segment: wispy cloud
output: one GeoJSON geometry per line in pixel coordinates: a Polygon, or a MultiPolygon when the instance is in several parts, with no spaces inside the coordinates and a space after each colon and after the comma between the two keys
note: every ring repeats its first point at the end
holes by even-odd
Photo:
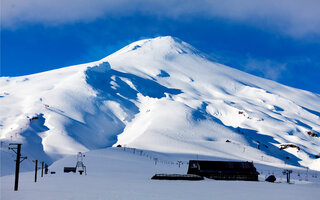
{"type": "Polygon", "coordinates": [[[240,23],[245,23],[265,29],[276,31],[298,37],[307,35],[320,34],[320,14],[319,10],[320,4],[320,0],[267,0],[263,1],[251,0],[200,0],[196,1],[192,0],[170,0],[166,1],[160,0],[93,0],[20,0],[1,0],[1,10],[2,24],[4,28],[13,28],[18,27],[23,24],[30,24],[58,25],[67,23],[84,22],[88,22],[100,18],[117,17],[128,16],[136,14],[142,14],[148,16],[152,16],[165,17],[179,19],[194,17],[219,18],[231,20],[240,23]]]}
{"type": "Polygon", "coordinates": [[[260,74],[264,77],[270,79],[278,81],[280,79],[278,78],[283,78],[285,73],[287,73],[287,70],[286,63],[281,63],[267,59],[265,60],[260,60],[249,58],[246,62],[244,66],[245,71],[250,72],[248,73],[252,72],[260,74]]]}

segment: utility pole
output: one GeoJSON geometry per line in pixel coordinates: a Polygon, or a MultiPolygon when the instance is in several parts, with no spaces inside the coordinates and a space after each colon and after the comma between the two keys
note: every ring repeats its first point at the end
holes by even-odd
{"type": "Polygon", "coordinates": [[[38,164],[38,160],[33,161],[35,162],[35,182],[37,182],[37,172],[38,164]]]}
{"type": "Polygon", "coordinates": [[[41,177],[43,177],[43,173],[44,163],[42,160],[41,164],[42,166],[41,173],[41,177]]]}
{"type": "Polygon", "coordinates": [[[18,187],[19,177],[20,163],[24,160],[28,158],[26,157],[21,157],[21,145],[23,144],[17,143],[10,143],[9,146],[14,145],[18,146],[13,148],[11,147],[7,148],[15,152],[17,156],[15,162],[16,160],[15,180],[14,189],[14,191],[18,191],[18,187]],[[22,159],[22,160],[19,159],[23,158],[22,159]]]}

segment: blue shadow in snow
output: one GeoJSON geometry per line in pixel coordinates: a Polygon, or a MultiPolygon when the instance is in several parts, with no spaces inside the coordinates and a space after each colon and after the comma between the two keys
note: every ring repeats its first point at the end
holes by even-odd
{"type": "Polygon", "coordinates": [[[137,98],[137,93],[138,92],[133,89],[127,84],[117,77],[115,81],[117,84],[123,86],[121,87],[113,88],[113,85],[110,83],[113,81],[112,78],[113,74],[110,69],[106,72],[100,72],[95,70],[95,67],[91,68],[86,69],[86,81],[94,90],[98,91],[98,97],[101,101],[106,100],[111,100],[115,101],[121,105],[128,111],[130,111],[134,113],[138,113],[139,110],[137,106],[129,100],[127,99],[131,99],[136,100],[137,98]]]}
{"type": "Polygon", "coordinates": [[[302,107],[302,108],[315,115],[319,117],[320,117],[320,112],[315,111],[307,108],[306,107],[302,107]]]}
{"type": "Polygon", "coordinates": [[[159,77],[163,77],[162,78],[166,77],[170,77],[170,73],[169,75],[166,71],[162,70],[160,70],[160,74],[156,75],[159,77]]]}
{"type": "Polygon", "coordinates": [[[296,120],[296,124],[298,125],[306,128],[312,130],[312,127],[304,123],[299,120],[296,120]]]}
{"type": "Polygon", "coordinates": [[[206,108],[208,105],[207,103],[203,102],[200,108],[196,109],[192,111],[192,117],[193,121],[199,121],[207,119],[207,118],[211,116],[206,112],[206,108]]]}
{"type": "Polygon", "coordinates": [[[192,112],[192,118],[194,121],[207,120],[213,121],[226,127],[232,131],[237,133],[243,135],[243,136],[251,147],[258,148],[258,145],[260,150],[266,154],[277,158],[284,161],[288,164],[290,164],[296,166],[300,166],[299,161],[301,161],[302,160],[293,155],[283,150],[281,150],[276,146],[273,144],[278,144],[280,143],[273,138],[273,137],[266,135],[260,134],[255,130],[242,128],[238,127],[236,128],[229,126],[225,125],[221,120],[213,116],[206,112],[206,108],[208,105],[207,103],[203,102],[200,108],[196,109],[192,112]]]}
{"type": "Polygon", "coordinates": [[[139,45],[137,45],[133,47],[132,50],[133,51],[139,48],[141,48],[141,46],[139,45]]]}
{"type": "MultiPolygon", "coordinates": [[[[141,93],[142,95],[147,96],[154,98],[161,98],[166,96],[165,93],[171,94],[172,95],[176,95],[182,93],[181,89],[176,89],[168,88],[152,80],[143,78],[140,77],[132,74],[120,72],[115,70],[110,70],[110,75],[117,75],[115,76],[126,78],[131,81],[137,90],[137,91],[141,93]]],[[[125,96],[126,94],[122,88],[118,88],[120,91],[121,89],[125,96]]]]}
{"type": "Polygon", "coordinates": [[[45,119],[42,114],[40,114],[35,116],[32,120],[30,118],[30,126],[23,132],[21,134],[27,141],[27,142],[23,144],[23,148],[28,150],[29,151],[24,151],[24,155],[25,155],[32,159],[38,159],[43,161],[47,163],[47,164],[51,164],[52,162],[51,158],[48,157],[44,151],[42,143],[42,139],[38,134],[49,130],[49,128],[44,125],[45,123],[45,119]]]}
{"type": "MultiPolygon", "coordinates": [[[[101,109],[98,107],[105,101],[113,101],[119,103],[123,111],[127,113],[126,121],[130,121],[139,111],[139,108],[135,105],[135,101],[138,100],[138,92],[144,96],[155,98],[160,98],[165,97],[167,92],[170,95],[174,95],[182,93],[182,90],[168,88],[159,84],[153,80],[142,78],[133,74],[125,73],[111,69],[110,64],[106,62],[97,66],[86,69],[86,81],[97,93],[97,109],[101,109]],[[131,85],[128,81],[132,83],[133,87],[131,85]]],[[[125,125],[122,120],[121,120],[111,112],[109,112],[97,117],[104,118],[111,128],[107,130],[107,140],[104,144],[107,145],[104,147],[110,146],[117,141],[117,135],[124,131],[125,125]]],[[[76,121],[72,121],[73,127],[67,127],[70,135],[77,131],[75,138],[90,149],[93,145],[88,143],[85,139],[88,136],[79,134],[79,130],[89,128],[88,131],[97,127],[88,127],[88,124],[95,124],[94,120],[97,116],[87,114],[89,115],[85,117],[86,124],[81,124],[76,121]],[[88,119],[91,123],[87,123],[88,119]]]]}
{"type": "Polygon", "coordinates": [[[284,111],[285,110],[280,107],[274,105],[275,111],[280,112],[284,111]]]}
{"type": "Polygon", "coordinates": [[[138,92],[145,96],[156,98],[160,98],[165,97],[165,93],[176,95],[183,92],[179,89],[173,89],[165,87],[154,81],[149,79],[142,78],[138,76],[132,74],[120,72],[115,70],[111,69],[103,73],[97,71],[93,68],[88,68],[86,72],[86,82],[99,92],[99,97],[115,100],[131,109],[135,106],[127,99],[133,100],[137,100],[137,96],[138,92]],[[136,90],[132,88],[125,82],[120,78],[124,78],[130,81],[134,86],[136,90]],[[112,85],[112,77],[116,77],[114,81],[119,87],[112,85]],[[117,95],[120,94],[121,96],[117,95]]]}

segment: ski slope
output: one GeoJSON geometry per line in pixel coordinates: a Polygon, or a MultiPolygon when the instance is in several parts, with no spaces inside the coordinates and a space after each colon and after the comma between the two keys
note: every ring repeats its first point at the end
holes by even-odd
{"type": "MultiPolygon", "coordinates": [[[[166,154],[144,150],[123,148],[110,148],[106,149],[91,151],[85,154],[84,163],[87,168],[87,176],[72,173],[68,174],[63,172],[63,167],[68,166],[74,166],[76,162],[76,156],[68,156],[56,162],[49,168],[51,173],[53,170],[56,174],[48,174],[41,177],[38,171],[38,181],[34,183],[34,172],[27,172],[20,175],[19,191],[13,191],[13,184],[14,176],[6,176],[0,177],[1,189],[1,199],[41,200],[72,199],[86,200],[89,199],[115,199],[113,200],[126,199],[152,200],[159,199],[200,199],[207,200],[215,198],[223,200],[228,199],[266,200],[273,199],[285,200],[294,199],[314,200],[319,198],[320,192],[320,175],[316,179],[312,176],[314,172],[309,171],[309,181],[304,181],[306,172],[295,169],[292,175],[291,184],[286,183],[285,176],[281,174],[281,169],[264,165],[256,165],[258,171],[263,174],[259,175],[260,182],[244,181],[219,181],[208,179],[201,181],[184,181],[150,180],[155,173],[177,173],[181,174],[186,173],[187,169],[186,162],[190,159],[195,159],[196,155],[188,154],[166,154]],[[272,173],[276,175],[277,179],[276,183],[263,182],[264,178],[272,173]],[[180,167],[176,164],[177,158],[184,162],[180,167]],[[299,180],[297,173],[303,176],[303,180],[299,180]],[[155,164],[154,158],[158,158],[158,162],[155,164]]],[[[199,159],[206,159],[215,160],[220,158],[200,156],[199,159]]]]}
{"type": "Polygon", "coordinates": [[[17,77],[0,77],[0,106],[1,172],[1,176],[13,173],[12,153],[7,149],[9,142],[22,142],[22,155],[27,155],[29,159],[22,166],[23,170],[32,170],[33,164],[30,160],[38,159],[50,164],[68,155],[119,145],[170,154],[194,154],[224,159],[251,161],[265,165],[279,167],[287,165],[320,170],[320,138],[311,135],[320,135],[320,95],[293,88],[268,80],[251,75],[212,61],[204,54],[179,39],[168,36],[137,41],[108,56],[100,61],[67,67],[41,73],[17,77]],[[299,148],[291,147],[280,150],[283,144],[292,144],[299,148]]]}

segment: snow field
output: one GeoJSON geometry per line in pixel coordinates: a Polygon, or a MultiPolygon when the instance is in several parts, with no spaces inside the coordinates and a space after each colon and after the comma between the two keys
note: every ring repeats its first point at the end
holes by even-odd
{"type": "MultiPolygon", "coordinates": [[[[54,163],[49,169],[57,174],[48,174],[41,178],[39,171],[38,176],[38,182],[34,183],[34,172],[21,173],[20,179],[19,191],[13,192],[13,175],[1,177],[1,199],[20,199],[25,200],[29,199],[38,200],[43,199],[47,200],[54,199],[149,199],[211,199],[215,198],[222,199],[262,199],[301,199],[312,200],[317,199],[320,193],[320,177],[311,180],[315,182],[293,180],[295,184],[281,183],[234,181],[218,181],[207,179],[200,181],[180,181],[150,180],[155,173],[186,173],[187,169],[186,161],[197,156],[188,154],[166,154],[142,150],[129,148],[110,148],[108,149],[98,150],[85,153],[84,163],[87,167],[87,176],[72,173],[68,174],[63,173],[63,167],[68,166],[74,166],[76,162],[76,156],[68,156],[54,163]],[[186,162],[179,168],[176,162],[178,160],[186,162]],[[159,158],[155,166],[154,158],[159,158]]],[[[263,165],[257,165],[256,167],[265,171],[275,171],[278,169],[263,165]]],[[[199,159],[216,159],[211,157],[202,157],[199,159]]],[[[259,178],[264,179],[263,175],[259,178]]]]}

